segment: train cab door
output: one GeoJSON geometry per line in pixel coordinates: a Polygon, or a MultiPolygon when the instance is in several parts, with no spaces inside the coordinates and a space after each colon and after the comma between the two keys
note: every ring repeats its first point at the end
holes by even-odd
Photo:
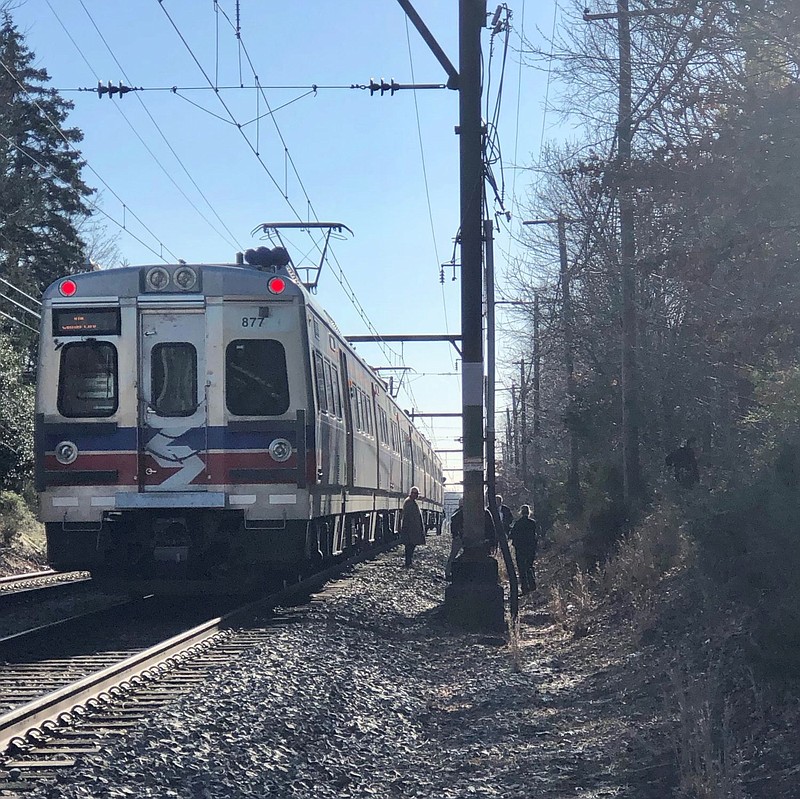
{"type": "Polygon", "coordinates": [[[350,383],[346,357],[344,352],[340,352],[340,361],[342,380],[344,391],[343,411],[344,415],[346,435],[346,486],[351,489],[354,484],[354,438],[353,423],[352,400],[350,393],[351,388],[350,383]]]}
{"type": "Polygon", "coordinates": [[[139,483],[143,491],[206,491],[207,431],[205,316],[202,311],[184,310],[169,311],[160,310],[141,310],[140,327],[139,420],[140,432],[139,457],[139,483]]]}

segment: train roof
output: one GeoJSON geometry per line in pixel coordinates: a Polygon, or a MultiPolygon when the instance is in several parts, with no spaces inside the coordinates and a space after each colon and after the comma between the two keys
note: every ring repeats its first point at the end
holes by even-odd
{"type": "Polygon", "coordinates": [[[272,296],[268,286],[270,278],[281,277],[286,280],[286,290],[289,296],[299,294],[309,297],[308,293],[285,267],[276,267],[264,270],[253,266],[234,264],[199,264],[180,263],[176,264],[156,264],[118,267],[75,274],[63,277],[51,284],[43,293],[43,301],[61,299],[68,296],[73,303],[83,298],[139,297],[144,294],[173,295],[177,298],[183,295],[230,296],[272,296]],[[185,288],[177,281],[178,277],[186,277],[185,288]],[[74,281],[74,288],[68,286],[66,293],[64,283],[74,281]],[[192,273],[197,278],[191,281],[192,273]],[[156,279],[166,281],[159,284],[156,279]]]}

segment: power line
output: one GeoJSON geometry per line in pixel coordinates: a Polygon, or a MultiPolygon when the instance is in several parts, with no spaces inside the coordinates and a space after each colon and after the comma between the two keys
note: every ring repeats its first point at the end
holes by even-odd
{"type": "MultiPolygon", "coordinates": [[[[193,177],[153,116],[142,99],[137,96],[138,101],[158,132],[164,142],[206,204],[230,237],[226,238],[195,204],[167,171],[136,129],[122,109],[117,105],[119,111],[133,132],[162,171],[191,206],[211,228],[224,241],[235,248],[243,249],[242,245],[238,242],[236,236],[224,222],[193,177]]],[[[119,60],[83,1],[79,0],[80,4],[101,40],[124,77],[129,80],[128,76],[119,60]]],[[[80,47],[72,36],[51,4],[50,0],[46,0],[48,6],[53,14],[89,69],[97,78],[98,76],[80,47]]]]}
{"type": "MultiPolygon", "coordinates": [[[[241,125],[221,95],[215,91],[215,95],[222,105],[231,121],[235,126],[267,175],[286,201],[298,220],[302,222],[302,218],[282,190],[280,185],[244,132],[241,125]]],[[[181,31],[164,5],[164,0],[157,0],[169,22],[210,87],[215,88],[213,83],[181,31]]]]}
{"type": "Polygon", "coordinates": [[[72,93],[96,93],[100,96],[107,95],[123,95],[132,92],[168,92],[174,94],[181,91],[187,91],[206,92],[266,90],[277,91],[283,90],[290,91],[309,91],[315,94],[319,91],[338,90],[348,90],[369,91],[373,94],[383,89],[391,92],[392,88],[396,91],[402,88],[419,88],[442,89],[446,88],[446,84],[426,84],[422,86],[407,86],[395,83],[393,88],[391,83],[383,85],[374,81],[368,84],[320,84],[316,83],[306,84],[264,84],[260,83],[249,85],[244,84],[221,86],[216,81],[209,86],[153,86],[149,87],[108,84],[104,87],[101,83],[96,87],[72,87],[58,88],[57,92],[72,93]]]}
{"type": "MultiPolygon", "coordinates": [[[[87,202],[110,221],[118,226],[143,246],[161,260],[167,262],[163,255],[155,250],[140,237],[125,227],[124,222],[120,223],[109,214],[94,201],[89,198],[85,198],[87,202]]],[[[0,138],[13,147],[30,160],[51,175],[51,177],[57,178],[53,168],[44,164],[0,131],[0,138]]]]}
{"type": "MultiPolygon", "coordinates": [[[[235,26],[223,9],[216,4],[218,9],[235,33],[237,40],[251,70],[260,95],[268,108],[272,122],[283,147],[286,158],[291,165],[311,213],[318,222],[319,219],[292,157],[264,90],[260,83],[252,58],[241,34],[240,25],[235,26]]],[[[328,250],[340,273],[333,273],[351,303],[366,325],[376,336],[380,336],[357,297],[333,249],[328,250]]],[[[218,93],[216,94],[228,114],[236,124],[243,137],[279,191],[280,187],[245,134],[218,93]]],[[[168,18],[209,84],[213,87],[210,80],[186,41],[164,7],[163,0],[158,1],[168,18]]],[[[400,356],[383,342],[380,346],[388,362],[392,362],[387,352],[392,352],[396,358],[400,356]]],[[[281,191],[282,195],[297,219],[303,221],[286,194],[281,191]]],[[[317,250],[322,253],[318,243],[311,237],[317,250]]]]}
{"type": "Polygon", "coordinates": [[[19,325],[32,331],[38,335],[39,331],[24,322],[9,314],[1,310],[0,311],[0,316],[14,322],[19,325]]]}
{"type": "MultiPolygon", "coordinates": [[[[41,318],[40,314],[36,312],[15,300],[7,295],[0,294],[0,298],[4,299],[11,303],[25,312],[33,316],[37,319],[41,318]]],[[[4,280],[3,282],[8,284],[13,288],[19,291],[16,287],[4,280]]]]}
{"type": "MultiPolygon", "coordinates": [[[[22,290],[6,279],[1,277],[0,276],[0,281],[19,293],[27,299],[33,302],[38,305],[41,305],[41,301],[33,297],[22,290]]],[[[12,241],[8,237],[4,235],[7,241],[12,241]]]]}
{"type": "MultiPolygon", "coordinates": [[[[441,261],[437,246],[427,171],[418,102],[416,92],[413,95],[423,176],[432,240],[437,267],[441,269],[441,261]]],[[[414,69],[410,36],[408,15],[405,19],[406,34],[412,82],[415,82],[414,69]]],[[[445,332],[449,334],[449,325],[443,285],[441,286],[442,301],[445,325],[445,332]]]]}
{"type": "MultiPolygon", "coordinates": [[[[41,113],[50,125],[59,135],[72,151],[81,157],[87,167],[121,204],[124,209],[130,210],[121,198],[88,162],[68,138],[60,127],[49,115],[5,63],[0,59],[0,65],[14,81],[41,113]]],[[[169,253],[176,262],[179,258],[167,247],[163,243],[141,219],[138,215],[131,211],[132,215],[153,238],[157,241],[161,248],[169,253]]],[[[53,170],[45,167],[28,153],[2,134],[3,138],[38,164],[49,170],[53,174],[53,170]]],[[[127,231],[123,223],[122,228],[127,231]]],[[[158,256],[163,260],[163,255],[158,256]]]]}

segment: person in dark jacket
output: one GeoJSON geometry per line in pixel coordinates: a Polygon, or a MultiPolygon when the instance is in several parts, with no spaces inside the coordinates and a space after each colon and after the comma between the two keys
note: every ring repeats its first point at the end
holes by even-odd
{"type": "Polygon", "coordinates": [[[690,437],[674,450],[665,458],[665,464],[673,469],[674,477],[677,483],[684,488],[691,488],[699,482],[699,470],[693,446],[695,441],[694,437],[690,437]]]}
{"type": "Polygon", "coordinates": [[[445,577],[448,581],[452,579],[452,566],[453,562],[463,547],[463,497],[458,500],[458,508],[455,510],[450,519],[450,528],[452,536],[451,549],[445,567],[445,577]]]}
{"type": "Polygon", "coordinates": [[[416,501],[419,495],[419,489],[415,486],[410,489],[409,495],[405,500],[400,513],[400,539],[405,546],[405,567],[409,568],[412,564],[413,553],[416,546],[426,542],[425,531],[421,511],[416,501]]]}
{"type": "MultiPolygon", "coordinates": [[[[445,568],[445,576],[447,580],[452,579],[452,568],[454,560],[462,550],[464,545],[463,538],[464,529],[463,508],[463,498],[461,498],[457,509],[453,514],[450,520],[450,525],[452,536],[451,550],[445,568]]],[[[484,543],[488,552],[493,554],[496,550],[497,544],[497,539],[494,522],[491,514],[487,507],[484,513],[484,543]]]]}
{"type": "Polygon", "coordinates": [[[503,528],[507,538],[509,537],[512,525],[514,521],[512,512],[508,506],[503,503],[503,497],[500,495],[496,495],[496,501],[498,513],[503,526],[503,528]]]}
{"type": "Polygon", "coordinates": [[[511,538],[514,544],[517,566],[522,586],[522,592],[526,593],[535,590],[536,585],[534,565],[537,549],[537,523],[530,515],[530,508],[527,504],[520,507],[520,518],[512,525],[511,538]]]}
{"type": "Polygon", "coordinates": [[[496,553],[498,544],[498,537],[493,517],[488,507],[484,511],[484,542],[490,555],[494,555],[496,553]]]}

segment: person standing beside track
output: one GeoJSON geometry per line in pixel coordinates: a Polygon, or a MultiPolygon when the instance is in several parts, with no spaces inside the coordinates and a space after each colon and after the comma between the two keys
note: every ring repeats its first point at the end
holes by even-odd
{"type": "MultiPolygon", "coordinates": [[[[464,547],[463,530],[463,498],[461,498],[457,509],[453,514],[450,520],[450,525],[452,536],[451,550],[445,566],[445,577],[448,581],[452,580],[453,564],[456,558],[464,547]]],[[[484,537],[483,544],[487,555],[495,555],[498,541],[494,521],[488,508],[484,509],[484,537]]]]}
{"type": "Polygon", "coordinates": [[[536,589],[534,563],[537,551],[537,525],[535,519],[530,516],[530,506],[522,505],[520,509],[520,517],[514,522],[511,532],[511,538],[514,544],[518,571],[520,576],[522,592],[528,593],[536,589]]]}
{"type": "Polygon", "coordinates": [[[450,523],[450,528],[452,536],[451,550],[445,566],[445,576],[446,580],[451,580],[452,576],[452,566],[453,562],[463,547],[463,497],[458,500],[458,507],[451,516],[450,523]]]}
{"type": "Polygon", "coordinates": [[[503,498],[499,493],[496,497],[497,510],[507,539],[510,535],[511,528],[514,521],[512,512],[508,506],[503,503],[503,498]]]}
{"type": "Polygon", "coordinates": [[[410,489],[409,495],[404,502],[400,514],[400,539],[405,546],[405,567],[409,568],[412,564],[413,552],[417,545],[424,544],[426,540],[422,514],[416,501],[419,495],[419,489],[415,486],[410,489]]]}

